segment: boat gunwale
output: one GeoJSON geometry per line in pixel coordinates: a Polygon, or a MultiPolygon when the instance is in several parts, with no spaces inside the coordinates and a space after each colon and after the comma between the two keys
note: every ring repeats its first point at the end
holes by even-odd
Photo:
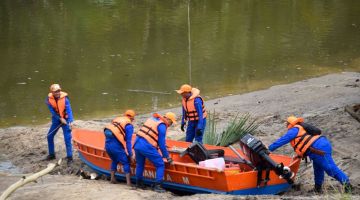
{"type": "MultiPolygon", "coordinates": [[[[181,166],[193,168],[197,169],[201,169],[213,172],[222,173],[224,173],[225,177],[230,175],[225,172],[233,170],[238,170],[242,172],[240,173],[253,173],[257,171],[253,169],[247,171],[243,171],[239,168],[226,168],[223,170],[219,170],[215,168],[203,167],[202,167],[198,165],[194,165],[186,163],[175,161],[174,160],[174,164],[181,166]]],[[[79,144],[88,148],[91,148],[102,152],[103,156],[97,155],[94,153],[90,153],[78,148],[76,149],[88,155],[103,159],[109,159],[110,161],[110,158],[104,156],[106,152],[106,150],[94,146],[92,145],[82,143],[84,142],[79,142],[80,139],[77,137],[73,137],[74,145],[79,144]],[[77,140],[74,139],[76,138],[77,140]]],[[[278,157],[282,157],[287,159],[291,159],[290,163],[289,163],[288,167],[291,167],[297,163],[300,159],[297,157],[292,157],[280,154],[270,154],[273,156],[278,157]]],[[[78,131],[84,130],[85,131],[97,132],[101,132],[96,130],[76,129],[78,131]]],[[[180,171],[167,169],[176,173],[180,171]]],[[[223,149],[227,149],[228,148],[219,146],[219,148],[223,149]]],[[[180,154],[177,152],[173,152],[169,152],[176,154],[180,154]]],[[[183,141],[179,141],[173,140],[172,141],[177,142],[181,142],[183,141]]],[[[212,146],[214,145],[209,145],[212,146]]]]}
{"type": "MultiPolygon", "coordinates": [[[[242,172],[240,173],[253,173],[257,171],[255,170],[241,171],[241,169],[239,168],[225,168],[225,170],[219,170],[215,168],[203,167],[198,165],[194,165],[186,163],[175,161],[174,160],[174,164],[181,166],[193,168],[197,169],[201,169],[213,172],[222,173],[224,173],[225,176],[232,176],[228,174],[226,174],[226,172],[234,170],[238,170],[242,172]]],[[[77,150],[90,156],[93,156],[97,158],[104,159],[111,159],[104,156],[97,155],[93,153],[90,153],[79,148],[77,148],[77,150]]],[[[76,143],[82,145],[86,147],[92,148],[100,151],[105,152],[105,150],[82,143],[74,140],[75,142],[76,143]]],[[[296,158],[291,158],[292,160],[289,165],[289,167],[291,167],[296,164],[297,161],[298,163],[299,158],[295,157],[296,158]]],[[[167,168],[166,170],[170,172],[177,173],[182,172],[180,171],[179,171],[167,168]]],[[[273,154],[273,155],[278,156],[289,158],[288,156],[282,155],[273,154]]],[[[199,175],[202,177],[206,177],[208,176],[203,176],[199,175]]],[[[177,152],[173,152],[171,153],[175,153],[177,152]]]]}

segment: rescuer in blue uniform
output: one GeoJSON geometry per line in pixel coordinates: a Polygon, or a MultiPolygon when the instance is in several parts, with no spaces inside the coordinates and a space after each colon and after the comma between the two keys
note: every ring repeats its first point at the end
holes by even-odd
{"type": "Polygon", "coordinates": [[[187,121],[186,138],[186,142],[193,142],[194,138],[196,142],[202,143],[204,133],[206,125],[206,118],[207,114],[204,106],[204,102],[202,98],[199,94],[200,94],[200,89],[194,88],[187,84],[183,84],[176,92],[182,96],[182,110],[181,131],[185,131],[184,127],[185,127],[187,121]]]}
{"type": "Polygon", "coordinates": [[[173,164],[173,161],[168,152],[166,148],[166,136],[167,128],[173,124],[176,124],[176,117],[174,113],[169,112],[162,116],[156,113],[152,117],[147,120],[137,133],[137,137],[134,146],[136,157],[136,179],[137,177],[136,184],[137,187],[143,188],[143,174],[145,163],[145,158],[149,159],[153,164],[156,168],[156,177],[154,186],[154,190],[158,192],[162,192],[166,191],[161,187],[162,180],[163,181],[165,166],[163,158],[166,158],[169,164],[173,164]],[[160,149],[162,156],[157,150],[160,149]]]}
{"type": "Polygon", "coordinates": [[[278,148],[288,143],[290,143],[294,149],[297,155],[302,158],[308,156],[313,162],[313,166],[315,181],[315,187],[312,191],[318,193],[322,193],[322,185],[324,181],[324,171],[330,176],[334,178],[344,185],[345,192],[351,192],[352,187],[346,174],[341,170],[338,167],[335,163],[332,157],[332,148],[330,143],[326,137],[318,134],[310,134],[304,129],[303,118],[297,118],[293,116],[289,116],[287,120],[287,125],[288,129],[287,133],[280,138],[269,146],[269,151],[274,151],[278,148]]]}
{"type": "Polygon", "coordinates": [[[54,141],[54,137],[61,126],[62,128],[66,147],[67,159],[68,164],[72,163],[73,159],[72,154],[72,147],[71,138],[72,140],[71,129],[73,120],[73,116],[69,98],[67,93],[61,91],[61,88],[59,84],[52,84],[50,87],[50,92],[46,99],[46,103],[52,116],[52,124],[49,131],[47,135],[48,147],[48,151],[49,153],[45,160],[52,160],[56,158],[55,153],[54,141]]]}
{"type": "Polygon", "coordinates": [[[135,113],[133,110],[127,110],[122,117],[117,117],[109,124],[105,127],[104,132],[106,138],[105,143],[105,149],[112,161],[111,166],[111,183],[117,183],[115,176],[116,170],[117,172],[117,168],[118,162],[122,164],[126,179],[127,185],[129,186],[131,185],[130,172],[130,164],[132,160],[135,160],[132,150],[132,145],[131,141],[134,130],[132,123],[134,121],[135,113]]]}

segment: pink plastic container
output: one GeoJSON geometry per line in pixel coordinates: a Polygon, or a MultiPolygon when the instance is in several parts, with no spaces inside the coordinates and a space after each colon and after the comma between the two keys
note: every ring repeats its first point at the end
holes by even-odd
{"type": "Polygon", "coordinates": [[[199,166],[204,167],[211,168],[215,168],[222,171],[225,169],[225,162],[224,158],[220,157],[220,158],[209,159],[204,161],[200,161],[199,164],[199,166]]]}

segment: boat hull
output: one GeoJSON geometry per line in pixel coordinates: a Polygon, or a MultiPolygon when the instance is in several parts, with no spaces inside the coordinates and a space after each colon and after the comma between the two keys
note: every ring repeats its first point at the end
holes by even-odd
{"type": "MultiPolygon", "coordinates": [[[[190,193],[211,193],[222,194],[245,195],[259,195],[276,194],[284,192],[288,190],[291,186],[284,180],[279,178],[274,171],[270,171],[270,181],[266,185],[257,186],[257,171],[249,170],[249,167],[238,164],[234,165],[227,165],[226,169],[222,171],[201,167],[195,164],[188,155],[180,158],[179,153],[170,152],[170,156],[175,160],[175,165],[170,165],[165,162],[165,171],[164,180],[162,184],[165,189],[174,190],[190,193]]],[[[102,132],[77,129],[73,131],[74,144],[79,153],[80,159],[93,170],[100,174],[110,176],[110,167],[111,161],[104,148],[104,136],[102,132]]],[[[273,159],[278,162],[281,161],[290,167],[293,172],[297,172],[299,166],[300,160],[280,155],[272,155],[273,159]]],[[[147,160],[145,165],[144,176],[144,180],[145,184],[149,185],[153,184],[156,176],[155,167],[147,160]]],[[[190,143],[168,140],[166,144],[170,147],[186,148],[190,143]]],[[[118,180],[125,180],[123,169],[120,163],[115,175],[118,180]]],[[[136,163],[131,163],[131,180],[135,183],[135,171],[136,163]]],[[[222,147],[225,152],[225,156],[236,157],[234,153],[227,148],[222,147]]],[[[205,145],[209,149],[219,148],[220,147],[205,145]]],[[[240,155],[243,152],[239,151],[240,155]]]]}

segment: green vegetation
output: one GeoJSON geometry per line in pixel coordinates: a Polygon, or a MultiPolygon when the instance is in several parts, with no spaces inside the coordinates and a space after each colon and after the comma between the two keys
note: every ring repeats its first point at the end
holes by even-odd
{"type": "Polygon", "coordinates": [[[348,200],[352,199],[352,194],[350,193],[346,193],[345,190],[345,186],[338,187],[337,183],[335,181],[335,183],[330,181],[328,184],[328,186],[324,186],[323,188],[323,192],[322,197],[324,199],[335,199],[344,200],[348,200]]]}
{"type": "Polygon", "coordinates": [[[208,112],[206,131],[204,135],[204,143],[213,145],[222,146],[227,146],[234,143],[239,141],[245,133],[254,134],[259,125],[259,123],[256,118],[252,118],[250,114],[248,113],[240,115],[241,114],[237,114],[233,120],[229,122],[225,129],[222,133],[218,133],[217,130],[216,114],[214,110],[213,112],[208,112]]]}

